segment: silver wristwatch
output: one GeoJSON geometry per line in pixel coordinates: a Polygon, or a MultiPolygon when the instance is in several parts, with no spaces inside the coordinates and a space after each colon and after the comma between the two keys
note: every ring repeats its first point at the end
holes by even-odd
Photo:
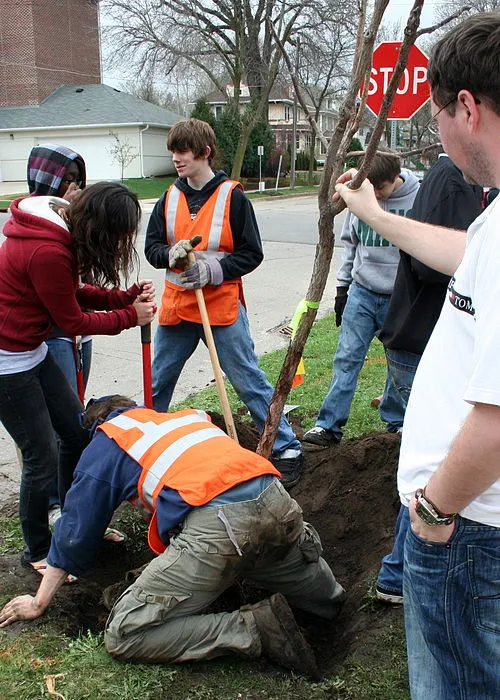
{"type": "Polygon", "coordinates": [[[416,506],[415,511],[419,518],[428,525],[434,526],[437,525],[448,525],[452,523],[458,513],[448,514],[441,513],[425,494],[425,489],[419,489],[415,492],[416,506]]]}

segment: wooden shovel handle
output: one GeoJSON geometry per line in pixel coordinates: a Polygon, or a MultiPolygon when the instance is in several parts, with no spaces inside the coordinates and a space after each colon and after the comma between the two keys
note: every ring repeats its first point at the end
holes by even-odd
{"type": "MultiPolygon", "coordinates": [[[[229,403],[215,344],[206,306],[203,292],[201,288],[194,290],[202,321],[203,328],[211,362],[221,407],[228,435],[238,443],[238,438],[232,414],[229,403]]],[[[188,265],[196,264],[196,258],[194,252],[188,252],[188,265]]],[[[197,245],[201,240],[201,236],[197,236],[191,239],[191,245],[197,245]]]]}

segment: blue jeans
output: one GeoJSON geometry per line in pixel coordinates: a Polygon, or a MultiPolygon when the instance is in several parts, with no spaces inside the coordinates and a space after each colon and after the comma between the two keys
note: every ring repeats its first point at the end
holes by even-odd
{"type": "Polygon", "coordinates": [[[407,639],[411,700],[497,700],[500,696],[500,528],[485,525],[458,516],[454,533],[448,543],[436,543],[422,540],[409,528],[405,545],[404,580],[404,610],[407,639]]]}
{"type": "Polygon", "coordinates": [[[377,585],[390,591],[402,594],[403,586],[403,575],[404,547],[406,536],[410,522],[408,507],[401,505],[398,515],[395,527],[394,540],[392,551],[382,559],[382,563],[377,580],[377,585]]]}
{"type": "Polygon", "coordinates": [[[388,369],[394,385],[404,405],[405,411],[408,402],[409,396],[417,368],[421,358],[421,355],[403,350],[397,350],[385,348],[385,351],[388,365],[388,369]]]}
{"type": "Polygon", "coordinates": [[[88,443],[88,433],[79,426],[79,414],[83,408],[78,398],[69,386],[49,352],[45,360],[31,370],[0,376],[0,420],[21,450],[23,461],[20,492],[20,520],[24,539],[27,547],[23,555],[25,561],[38,561],[48,554],[51,538],[48,522],[49,497],[58,464],[59,468],[58,478],[60,503],[63,504],[65,495],[71,484],[74,469],[82,451],[88,443]],[[58,449],[54,430],[60,436],[60,448],[58,449]]]}
{"type": "MultiPolygon", "coordinates": [[[[394,542],[392,551],[382,559],[382,564],[378,576],[377,585],[392,591],[402,593],[403,583],[404,542],[409,524],[409,514],[407,506],[401,506],[395,526],[394,542]]],[[[402,350],[396,350],[385,348],[388,367],[393,383],[399,395],[405,411],[408,401],[410,392],[421,355],[402,350]]]]}
{"type": "MultiPolygon", "coordinates": [[[[75,394],[78,394],[75,357],[73,343],[60,338],[49,338],[46,342],[49,348],[51,354],[62,371],[75,394]]],[[[92,339],[83,343],[81,347],[82,354],[83,374],[84,387],[86,388],[90,372],[92,352],[92,339]]]]}
{"type": "MultiPolygon", "coordinates": [[[[247,407],[259,431],[262,431],[270,402],[274,392],[263,371],[259,368],[253,342],[250,334],[247,315],[244,307],[240,304],[238,318],[235,323],[227,326],[213,326],[212,329],[220,365],[240,399],[247,407]]],[[[171,326],[162,325],[158,327],[155,338],[152,371],[154,408],[158,411],[168,411],[174,389],[184,365],[196,348],[200,340],[205,341],[202,324],[183,321],[179,324],[171,326]]],[[[277,454],[286,449],[300,449],[301,446],[286,418],[282,415],[272,453],[277,454]]]]}
{"type": "MultiPolygon", "coordinates": [[[[46,339],[46,342],[50,353],[65,376],[74,393],[78,395],[77,375],[74,348],[73,343],[58,337],[46,339]]],[[[90,372],[92,349],[92,340],[82,343],[81,350],[82,354],[83,376],[84,388],[86,388],[90,372]]],[[[57,479],[56,475],[51,491],[49,502],[49,506],[59,504],[59,493],[57,479]]]]}
{"type": "MultiPolygon", "coordinates": [[[[337,348],[333,362],[333,376],[329,391],[323,402],[315,424],[334,433],[338,438],[342,438],[342,428],[347,422],[353,397],[355,392],[358,376],[365,360],[370,343],[382,326],[386,315],[391,295],[376,294],[353,281],[350,288],[347,302],[344,310],[337,348]]],[[[388,373],[380,413],[381,419],[387,423],[389,429],[396,430],[403,425],[404,410],[388,373]]]]}

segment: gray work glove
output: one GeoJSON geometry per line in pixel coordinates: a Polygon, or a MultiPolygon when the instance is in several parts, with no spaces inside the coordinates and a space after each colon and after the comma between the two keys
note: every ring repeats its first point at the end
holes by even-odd
{"type": "Polygon", "coordinates": [[[183,268],[187,263],[187,254],[193,250],[191,244],[190,240],[184,239],[173,245],[170,249],[168,254],[169,268],[183,268]]]}
{"type": "Polygon", "coordinates": [[[201,288],[209,284],[213,286],[219,286],[223,280],[223,274],[221,266],[218,260],[214,258],[208,259],[198,259],[194,264],[179,275],[179,282],[185,289],[196,289],[201,288]]]}
{"type": "Polygon", "coordinates": [[[343,313],[347,302],[348,296],[348,286],[338,286],[336,290],[337,294],[335,298],[334,307],[336,322],[336,327],[339,327],[341,325],[343,313]]]}

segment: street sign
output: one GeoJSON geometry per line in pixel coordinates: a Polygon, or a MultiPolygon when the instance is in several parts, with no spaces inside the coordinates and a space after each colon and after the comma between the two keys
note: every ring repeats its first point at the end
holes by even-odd
{"type": "MultiPolygon", "coordinates": [[[[427,78],[428,56],[418,47],[413,45],[410,50],[408,62],[389,111],[388,120],[406,120],[411,118],[428,100],[430,96],[430,88],[427,78]]],[[[399,55],[401,42],[383,42],[376,47],[373,54],[371,74],[367,99],[367,106],[377,117],[380,111],[381,105],[399,55]]],[[[360,91],[364,90],[362,85],[360,91]]]]}
{"type": "Polygon", "coordinates": [[[263,156],[264,154],[264,146],[262,145],[258,145],[257,150],[258,156],[263,156]]]}

